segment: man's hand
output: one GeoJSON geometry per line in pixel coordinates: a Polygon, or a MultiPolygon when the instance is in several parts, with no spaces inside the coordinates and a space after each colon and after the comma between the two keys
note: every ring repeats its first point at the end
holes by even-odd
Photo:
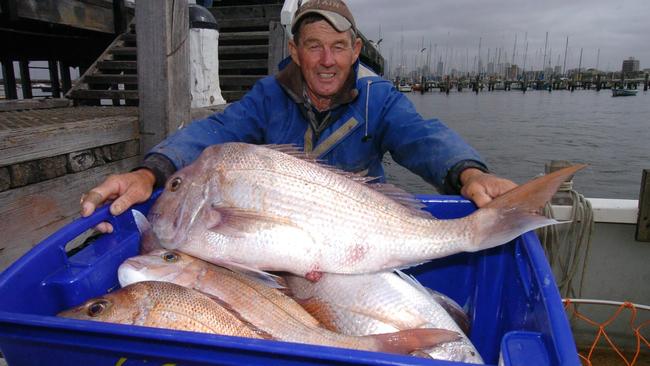
{"type": "MultiPolygon", "coordinates": [[[[80,203],[81,207],[81,216],[86,217],[92,214],[96,208],[109,200],[115,200],[110,207],[110,213],[113,215],[119,215],[135,204],[146,201],[151,196],[155,182],[155,176],[149,169],[140,169],[135,171],[123,174],[109,176],[103,183],[82,195],[80,203]]],[[[97,230],[105,233],[109,233],[113,231],[112,225],[106,222],[97,225],[97,230]]]]}
{"type": "Polygon", "coordinates": [[[483,207],[493,199],[516,187],[518,185],[507,179],[501,178],[474,168],[470,168],[462,171],[460,178],[462,186],[461,191],[461,195],[472,200],[478,207],[483,207]]]}

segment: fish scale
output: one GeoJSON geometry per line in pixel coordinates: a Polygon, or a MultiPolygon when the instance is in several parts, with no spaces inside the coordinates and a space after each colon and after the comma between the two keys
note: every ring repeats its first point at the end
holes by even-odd
{"type": "MultiPolygon", "coordinates": [[[[458,338],[458,332],[436,329],[395,331],[385,335],[357,337],[339,334],[320,327],[318,321],[311,316],[295,301],[274,288],[270,288],[242,274],[236,273],[181,253],[162,250],[156,250],[148,254],[131,258],[124,262],[118,270],[118,277],[122,286],[129,288],[134,282],[164,279],[176,285],[197,290],[209,295],[223,308],[236,313],[238,319],[274,339],[293,342],[315,344],[374,351],[406,353],[458,338]],[[173,261],[165,259],[172,257],[173,261]]],[[[189,303],[190,312],[206,310],[192,307],[189,303]]]]}
{"type": "Polygon", "coordinates": [[[319,273],[370,273],[389,269],[402,268],[463,251],[476,251],[503,244],[529,230],[556,223],[536,213],[566,178],[582,167],[570,167],[524,185],[498,198],[468,217],[454,220],[437,220],[416,214],[413,210],[363,183],[315,163],[268,147],[237,143],[227,143],[206,148],[196,161],[173,175],[150,212],[154,232],[164,248],[176,249],[215,263],[234,263],[261,270],[287,271],[316,279],[319,273]]]}

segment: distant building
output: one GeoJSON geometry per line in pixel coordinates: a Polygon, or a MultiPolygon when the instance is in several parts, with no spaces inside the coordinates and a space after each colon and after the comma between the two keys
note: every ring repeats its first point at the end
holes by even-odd
{"type": "Polygon", "coordinates": [[[437,65],[437,69],[436,72],[437,76],[443,76],[443,71],[444,65],[442,61],[439,61],[437,65]]]}
{"type": "Polygon", "coordinates": [[[511,65],[507,72],[508,76],[509,79],[513,79],[513,80],[518,78],[519,71],[518,66],[513,64],[514,65],[511,65]]]}
{"type": "Polygon", "coordinates": [[[634,57],[630,57],[628,60],[624,60],[622,66],[622,71],[624,75],[632,74],[638,72],[640,68],[640,61],[635,59],[634,57]]]}
{"type": "Polygon", "coordinates": [[[493,75],[495,72],[494,64],[493,62],[489,62],[487,65],[487,74],[489,75],[493,75]]]}
{"type": "Polygon", "coordinates": [[[558,65],[554,67],[554,73],[558,75],[561,74],[562,70],[562,67],[559,65],[558,65]]]}

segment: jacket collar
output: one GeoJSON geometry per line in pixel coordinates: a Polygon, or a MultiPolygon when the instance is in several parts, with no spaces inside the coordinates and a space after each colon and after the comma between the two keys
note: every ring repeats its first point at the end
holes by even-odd
{"type": "MultiPolygon", "coordinates": [[[[300,68],[289,57],[280,63],[280,71],[275,75],[280,85],[291,98],[297,103],[301,105],[305,104],[304,93],[306,86],[300,68]]],[[[332,110],[341,105],[351,103],[360,94],[356,86],[357,72],[359,65],[359,60],[353,66],[353,72],[350,73],[340,92],[334,96],[332,103],[329,109],[332,110]]]]}

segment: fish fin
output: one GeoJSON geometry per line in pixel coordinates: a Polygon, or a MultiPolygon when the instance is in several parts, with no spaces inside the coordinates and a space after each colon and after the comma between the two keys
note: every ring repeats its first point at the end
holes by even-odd
{"type": "Polygon", "coordinates": [[[333,312],[329,303],[319,298],[315,297],[311,297],[306,299],[293,299],[297,302],[311,315],[319,322],[322,327],[335,332],[340,332],[340,331],[335,321],[336,318],[333,312]]]}
{"type": "Polygon", "coordinates": [[[153,230],[153,228],[150,222],[144,214],[137,210],[132,209],[131,212],[141,237],[141,242],[140,253],[145,254],[157,249],[163,249],[163,248],[153,230]]]}
{"type": "Polygon", "coordinates": [[[253,332],[259,336],[264,339],[271,340],[275,339],[272,335],[265,331],[259,328],[255,325],[250,322],[228,303],[219,297],[215,295],[200,291],[196,290],[197,291],[213,300],[216,303],[231,314],[238,320],[253,332]]]}
{"type": "Polygon", "coordinates": [[[412,194],[392,184],[380,183],[369,183],[368,186],[374,190],[377,191],[399,203],[412,211],[413,214],[419,217],[428,218],[435,218],[433,215],[421,209],[427,206],[424,204],[412,194]]]}
{"type": "Polygon", "coordinates": [[[227,236],[236,237],[241,237],[247,234],[257,232],[260,228],[260,226],[269,225],[295,226],[291,220],[285,218],[263,214],[257,211],[232,207],[211,205],[208,209],[208,213],[206,223],[208,230],[227,236]]]}
{"type": "Polygon", "coordinates": [[[373,338],[377,343],[378,351],[400,354],[408,354],[414,351],[431,348],[440,344],[455,341],[461,339],[461,335],[456,332],[444,329],[434,328],[421,328],[419,329],[412,329],[404,330],[393,333],[382,334],[366,336],[365,337],[373,338]]]}
{"type": "Polygon", "coordinates": [[[215,261],[218,265],[236,273],[241,274],[261,284],[271,288],[280,289],[286,287],[286,284],[281,277],[240,263],[218,259],[215,261]]]}
{"type": "Polygon", "coordinates": [[[550,200],[561,184],[579,170],[587,165],[580,164],[565,168],[530,181],[496,198],[472,214],[469,218],[473,217],[476,232],[475,239],[465,250],[472,252],[490,248],[503,244],[526,232],[542,227],[558,223],[556,220],[547,218],[540,213],[546,202],[550,200]]]}
{"type": "Polygon", "coordinates": [[[459,327],[466,335],[470,333],[471,327],[471,323],[469,318],[467,314],[461,306],[457,302],[445,295],[437,291],[433,290],[429,288],[426,288],[430,294],[433,299],[445,310],[456,323],[459,327]]]}
{"type": "Polygon", "coordinates": [[[410,275],[407,274],[400,270],[395,270],[394,272],[403,280],[417,290],[424,294],[428,296],[430,296],[429,289],[422,285],[414,276],[410,275]]]}
{"type": "Polygon", "coordinates": [[[299,146],[290,144],[279,144],[277,145],[271,144],[261,145],[266,148],[276,151],[284,153],[291,156],[317,165],[329,171],[346,177],[357,182],[365,183],[377,180],[379,177],[370,177],[358,173],[348,172],[328,164],[326,162],[317,159],[302,150],[299,146]]]}

